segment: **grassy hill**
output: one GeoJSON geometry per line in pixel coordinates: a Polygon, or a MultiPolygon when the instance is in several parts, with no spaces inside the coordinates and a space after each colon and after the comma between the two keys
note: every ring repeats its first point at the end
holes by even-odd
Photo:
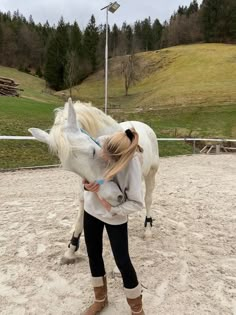
{"type": "MultiPolygon", "coordinates": [[[[121,74],[121,63],[124,57],[117,57],[109,60],[109,102],[107,103],[118,105],[125,109],[159,109],[195,106],[210,106],[230,104],[236,104],[236,45],[216,44],[195,44],[197,45],[178,46],[157,51],[137,54],[138,65],[137,69],[139,80],[129,91],[129,96],[124,97],[124,80],[121,74]]],[[[104,101],[104,70],[100,70],[82,83],[79,87],[75,87],[73,93],[77,99],[91,100],[97,104],[102,105],[104,101]]]]}
{"type": "MultiPolygon", "coordinates": [[[[46,87],[45,82],[44,80],[32,75],[26,74],[28,73],[21,72],[16,69],[7,67],[0,66],[0,76],[11,78],[15,80],[16,82],[20,84],[19,87],[25,91],[20,92],[20,94],[21,98],[28,99],[40,102],[41,103],[43,102],[49,104],[54,104],[58,101],[58,97],[55,97],[54,92],[46,87]]],[[[0,99],[0,104],[2,103],[1,100],[1,96],[0,99]]]]}
{"type": "MultiPolygon", "coordinates": [[[[198,44],[200,45],[178,46],[158,51],[137,54],[137,65],[136,69],[139,79],[135,86],[130,87],[129,95],[125,97],[124,84],[121,72],[121,64],[125,57],[117,57],[109,60],[109,114],[119,121],[136,119],[148,123],[155,131],[158,137],[188,136],[207,137],[221,137],[236,138],[236,45],[212,44],[198,44]]],[[[55,93],[45,88],[45,81],[35,77],[10,68],[0,67],[0,76],[12,77],[24,90],[19,98],[0,97],[0,135],[28,135],[28,127],[38,127],[44,129],[49,129],[53,122],[53,109],[62,105],[61,92],[55,93]]],[[[23,166],[50,164],[57,161],[48,154],[46,146],[32,141],[0,141],[0,168],[23,166]]],[[[104,70],[102,69],[86,79],[81,85],[73,88],[72,94],[74,100],[78,99],[86,101],[92,101],[94,105],[103,108],[104,100],[104,70]]],[[[191,152],[191,147],[182,143],[160,143],[160,155],[184,154],[191,152]]],[[[63,91],[69,96],[68,91],[63,91]]]]}
{"type": "MultiPolygon", "coordinates": [[[[54,95],[54,91],[51,91],[45,87],[45,81],[41,79],[14,69],[0,66],[0,76],[2,76],[14,79],[24,91],[20,92],[21,96],[17,98],[0,96],[0,135],[25,135],[30,136],[28,129],[33,126],[45,129],[50,128],[53,122],[54,115],[53,111],[55,107],[60,107],[63,103],[61,99],[54,95]]],[[[52,157],[48,152],[46,145],[33,141],[0,140],[0,168],[7,168],[23,166],[42,165],[56,163],[58,162],[56,158],[52,157]]]]}

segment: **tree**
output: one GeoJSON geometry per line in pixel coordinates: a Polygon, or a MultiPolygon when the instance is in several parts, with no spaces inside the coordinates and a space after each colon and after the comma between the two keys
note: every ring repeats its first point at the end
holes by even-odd
{"type": "Polygon", "coordinates": [[[186,15],[188,10],[187,6],[179,6],[178,11],[177,9],[177,14],[175,14],[171,17],[178,15],[182,16],[180,15],[186,15]]]}
{"type": "Polygon", "coordinates": [[[127,25],[125,31],[126,40],[127,44],[127,52],[128,54],[132,54],[133,52],[133,31],[130,25],[127,25]]]}
{"type": "Polygon", "coordinates": [[[140,21],[136,21],[134,25],[134,52],[138,52],[142,50],[142,28],[141,23],[140,21]]]}
{"type": "Polygon", "coordinates": [[[150,16],[147,20],[147,18],[141,23],[142,31],[142,41],[143,49],[146,51],[151,50],[153,49],[153,45],[152,30],[151,21],[150,16]]]}
{"type": "Polygon", "coordinates": [[[60,90],[64,88],[65,84],[65,72],[67,52],[69,45],[68,29],[64,22],[62,17],[58,24],[55,34],[54,33],[49,42],[48,49],[46,55],[45,74],[45,78],[47,82],[50,87],[56,90],[60,90]]]}
{"type": "MultiPolygon", "coordinates": [[[[99,39],[96,51],[97,58],[97,62],[99,65],[104,64],[104,59],[106,40],[106,25],[104,24],[100,24],[98,27],[99,39]]],[[[111,53],[112,55],[112,47],[110,43],[110,30],[108,25],[108,43],[109,41],[108,50],[108,57],[111,53]]]]}
{"type": "Polygon", "coordinates": [[[203,0],[202,7],[202,22],[204,35],[206,42],[210,42],[219,41],[219,39],[222,27],[223,27],[224,21],[225,20],[220,17],[224,14],[225,9],[224,6],[224,1],[222,0],[203,0]]]}
{"type": "Polygon", "coordinates": [[[87,55],[92,67],[92,71],[94,71],[96,68],[97,64],[97,60],[96,51],[99,39],[98,30],[98,28],[97,28],[94,15],[92,15],[90,20],[85,30],[84,35],[84,46],[86,54],[87,55]]]}
{"type": "Polygon", "coordinates": [[[65,72],[65,82],[67,87],[69,87],[70,95],[71,98],[72,96],[72,87],[78,82],[79,70],[79,61],[77,53],[73,50],[67,53],[67,60],[65,72]]]}
{"type": "Polygon", "coordinates": [[[163,28],[159,20],[157,19],[155,19],[153,24],[152,27],[152,32],[153,48],[155,49],[159,49],[160,47],[161,38],[162,34],[162,30],[163,28]]]}
{"type": "Polygon", "coordinates": [[[229,28],[229,35],[231,39],[231,40],[235,42],[236,40],[236,4],[235,0],[229,0],[230,13],[229,28]]]}
{"type": "Polygon", "coordinates": [[[74,51],[76,55],[81,57],[82,55],[82,33],[77,23],[78,22],[74,22],[70,29],[70,49],[74,51]]]}
{"type": "Polygon", "coordinates": [[[121,68],[121,72],[124,78],[125,94],[125,96],[128,96],[128,92],[131,85],[138,81],[137,70],[138,65],[137,60],[134,54],[132,54],[128,56],[122,61],[121,68]]]}
{"type": "Polygon", "coordinates": [[[161,40],[160,45],[161,49],[162,48],[168,47],[169,31],[169,25],[167,21],[164,21],[162,32],[161,40]]]}
{"type": "Polygon", "coordinates": [[[189,7],[179,7],[177,13],[174,13],[171,17],[169,23],[165,23],[162,33],[161,47],[174,46],[174,45],[187,44],[198,42],[203,40],[203,36],[201,28],[200,15],[197,2],[194,0],[191,2],[189,7]]]}
{"type": "Polygon", "coordinates": [[[2,49],[2,59],[1,64],[8,66],[16,67],[19,65],[18,62],[17,54],[18,55],[17,51],[18,49],[17,44],[17,40],[16,35],[12,28],[10,26],[6,25],[5,25],[3,30],[4,30],[3,34],[2,49]]]}
{"type": "Polygon", "coordinates": [[[114,56],[118,55],[117,54],[117,50],[119,42],[118,39],[119,41],[119,30],[116,24],[114,24],[112,28],[111,35],[110,45],[113,57],[114,56]]]}
{"type": "Polygon", "coordinates": [[[191,16],[190,15],[195,13],[198,12],[198,4],[196,0],[193,0],[193,2],[191,2],[187,10],[187,16],[191,16]]]}
{"type": "Polygon", "coordinates": [[[32,15],[30,15],[29,18],[29,22],[30,26],[34,27],[35,25],[32,15]]]}

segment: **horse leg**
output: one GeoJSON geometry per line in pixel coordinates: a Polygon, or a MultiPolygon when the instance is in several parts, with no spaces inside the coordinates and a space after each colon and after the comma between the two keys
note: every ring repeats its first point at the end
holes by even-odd
{"type": "Polygon", "coordinates": [[[149,172],[147,176],[145,178],[145,183],[146,189],[145,196],[146,216],[144,226],[145,226],[144,237],[146,239],[151,238],[152,236],[152,231],[151,231],[153,220],[151,215],[152,195],[155,185],[155,176],[158,169],[157,167],[152,167],[149,172]]]}
{"type": "Polygon", "coordinates": [[[75,253],[79,248],[80,238],[83,228],[84,208],[84,201],[80,199],[80,203],[77,217],[73,234],[67,249],[64,255],[61,259],[60,263],[63,264],[71,264],[75,263],[78,258],[78,257],[75,253]]]}

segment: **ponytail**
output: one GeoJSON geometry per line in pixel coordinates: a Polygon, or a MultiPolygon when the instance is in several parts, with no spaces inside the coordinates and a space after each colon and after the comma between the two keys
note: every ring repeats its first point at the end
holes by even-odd
{"type": "Polygon", "coordinates": [[[106,140],[103,146],[104,153],[108,156],[110,161],[104,176],[105,180],[109,180],[112,178],[120,171],[126,167],[128,163],[133,157],[136,151],[143,152],[143,149],[138,145],[139,138],[138,134],[134,128],[128,129],[124,132],[118,132],[106,140]]]}

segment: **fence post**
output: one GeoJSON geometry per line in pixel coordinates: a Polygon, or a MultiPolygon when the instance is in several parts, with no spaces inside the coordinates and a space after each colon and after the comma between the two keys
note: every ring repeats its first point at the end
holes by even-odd
{"type": "Polygon", "coordinates": [[[220,154],[220,144],[216,144],[216,154],[220,154]]]}
{"type": "Polygon", "coordinates": [[[193,154],[197,153],[196,152],[196,142],[197,141],[193,140],[193,154]]]}

